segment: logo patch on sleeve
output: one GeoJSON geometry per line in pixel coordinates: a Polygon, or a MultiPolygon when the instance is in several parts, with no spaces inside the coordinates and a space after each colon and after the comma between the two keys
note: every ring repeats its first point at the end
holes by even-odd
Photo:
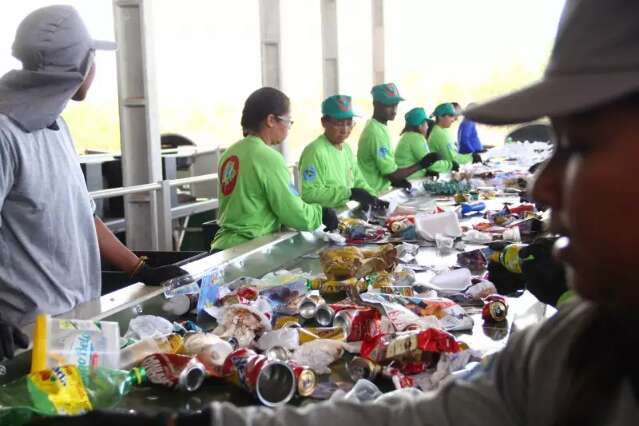
{"type": "Polygon", "coordinates": [[[390,153],[388,147],[384,146],[380,146],[378,150],[378,156],[382,157],[386,157],[389,156],[390,153]]]}
{"type": "Polygon", "coordinates": [[[303,173],[303,177],[304,181],[309,182],[313,181],[316,179],[317,175],[317,171],[314,165],[310,165],[304,169],[303,173]]]}
{"type": "Polygon", "coordinates": [[[234,155],[226,159],[222,165],[221,169],[222,175],[220,180],[220,184],[221,190],[224,195],[230,195],[233,191],[235,187],[239,173],[240,165],[239,158],[234,155]]]}

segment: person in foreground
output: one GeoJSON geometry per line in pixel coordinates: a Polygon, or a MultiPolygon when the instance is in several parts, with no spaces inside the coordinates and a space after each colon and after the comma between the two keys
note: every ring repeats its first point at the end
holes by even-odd
{"type": "MultiPolygon", "coordinates": [[[[639,197],[628,197],[627,184],[633,181],[639,149],[639,35],[635,28],[639,18],[639,3],[622,0],[567,0],[550,62],[543,80],[523,90],[479,106],[465,113],[475,121],[492,124],[525,122],[548,114],[558,135],[554,155],[539,171],[533,191],[534,197],[552,208],[552,231],[562,235],[555,247],[555,253],[567,266],[568,280],[578,297],[545,322],[513,335],[505,348],[466,376],[448,381],[431,393],[397,391],[381,397],[373,403],[360,404],[343,401],[321,403],[299,409],[286,407],[273,410],[262,408],[238,408],[226,403],[214,403],[198,417],[200,424],[234,426],[253,425],[324,425],[328,420],[332,426],[360,425],[395,425],[412,426],[435,425],[636,425],[639,418],[639,372],[635,351],[639,342],[639,280],[636,273],[639,227],[633,226],[639,206],[639,197]],[[594,33],[591,28],[605,23],[609,31],[594,33]],[[615,232],[616,225],[622,225],[623,232],[615,232]],[[599,208],[591,208],[594,199],[599,208]]],[[[58,424],[105,424],[108,414],[95,412],[84,419],[64,420],[58,424]]],[[[155,421],[181,425],[181,417],[169,415],[155,421]]],[[[119,421],[119,425],[140,423],[139,418],[119,421]]]]}

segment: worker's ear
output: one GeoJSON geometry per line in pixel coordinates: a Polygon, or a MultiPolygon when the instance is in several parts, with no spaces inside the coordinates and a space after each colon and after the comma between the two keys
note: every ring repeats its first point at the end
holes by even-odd
{"type": "Polygon", "coordinates": [[[278,120],[276,116],[273,114],[269,114],[266,118],[265,122],[264,123],[267,128],[271,128],[274,127],[278,120]]]}

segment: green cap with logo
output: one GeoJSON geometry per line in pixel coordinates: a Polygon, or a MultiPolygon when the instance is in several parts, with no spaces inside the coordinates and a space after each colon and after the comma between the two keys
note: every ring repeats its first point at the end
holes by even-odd
{"type": "Polygon", "coordinates": [[[353,117],[357,117],[352,110],[352,100],[350,96],[342,95],[336,95],[326,98],[322,103],[322,115],[338,120],[352,119],[353,117]]]}
{"type": "Polygon", "coordinates": [[[420,107],[412,109],[405,114],[405,120],[408,125],[417,127],[422,125],[426,121],[428,121],[428,116],[424,108],[420,107]]]}
{"type": "Polygon", "coordinates": [[[404,100],[399,94],[397,87],[394,83],[386,83],[384,84],[376,85],[371,89],[371,93],[374,101],[381,103],[385,105],[395,105],[404,100]]]}
{"type": "Polygon", "coordinates": [[[439,117],[443,116],[448,115],[456,116],[457,114],[454,107],[451,103],[442,103],[436,107],[431,116],[439,117]]]}

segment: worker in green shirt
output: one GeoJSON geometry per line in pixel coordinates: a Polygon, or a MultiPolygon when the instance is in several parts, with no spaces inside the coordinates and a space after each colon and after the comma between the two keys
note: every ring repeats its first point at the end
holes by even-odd
{"type": "MultiPolygon", "coordinates": [[[[395,152],[395,161],[399,167],[407,167],[419,161],[430,152],[426,138],[429,129],[434,123],[430,120],[424,108],[418,107],[410,110],[405,116],[405,126],[401,133],[401,137],[395,152]]],[[[438,176],[438,174],[451,171],[453,167],[453,162],[444,160],[438,160],[426,169],[416,172],[409,176],[410,179],[422,178],[426,176],[438,176]]]]}
{"type": "Polygon", "coordinates": [[[219,202],[218,221],[220,228],[215,237],[212,246],[212,250],[223,250],[264,235],[278,231],[283,224],[298,230],[316,230],[323,222],[329,230],[337,229],[337,218],[334,210],[303,202],[292,182],[282,155],[270,147],[280,143],[287,137],[289,128],[293,123],[290,117],[290,100],[285,94],[275,88],[265,87],[252,93],[245,103],[241,120],[244,138],[225,150],[219,165],[219,202]]]}
{"type": "Polygon", "coordinates": [[[391,184],[396,187],[410,188],[411,184],[407,181],[407,177],[418,171],[429,167],[436,161],[440,159],[438,155],[432,153],[428,154],[419,161],[412,165],[400,168],[396,164],[387,126],[387,122],[395,119],[398,103],[404,99],[400,97],[397,87],[392,83],[387,83],[374,86],[371,91],[374,108],[373,117],[367,122],[359,140],[357,156],[360,169],[369,185],[377,195],[389,189],[391,184]]]}
{"type": "Polygon", "coordinates": [[[481,156],[477,153],[467,154],[459,154],[455,146],[455,137],[450,126],[455,122],[457,115],[454,106],[450,103],[444,103],[437,106],[432,115],[435,117],[435,123],[428,139],[428,145],[431,152],[439,153],[442,159],[453,163],[453,170],[457,170],[460,164],[464,164],[482,162],[481,156]]]}
{"type": "Polygon", "coordinates": [[[321,122],[325,132],[305,148],[300,158],[299,167],[302,173],[302,199],[308,203],[317,203],[324,207],[342,207],[350,200],[358,201],[363,209],[385,207],[388,203],[372,195],[373,191],[369,186],[360,171],[350,147],[344,142],[349,136],[354,125],[351,96],[337,95],[325,99],[322,103],[322,117],[321,122]]]}

